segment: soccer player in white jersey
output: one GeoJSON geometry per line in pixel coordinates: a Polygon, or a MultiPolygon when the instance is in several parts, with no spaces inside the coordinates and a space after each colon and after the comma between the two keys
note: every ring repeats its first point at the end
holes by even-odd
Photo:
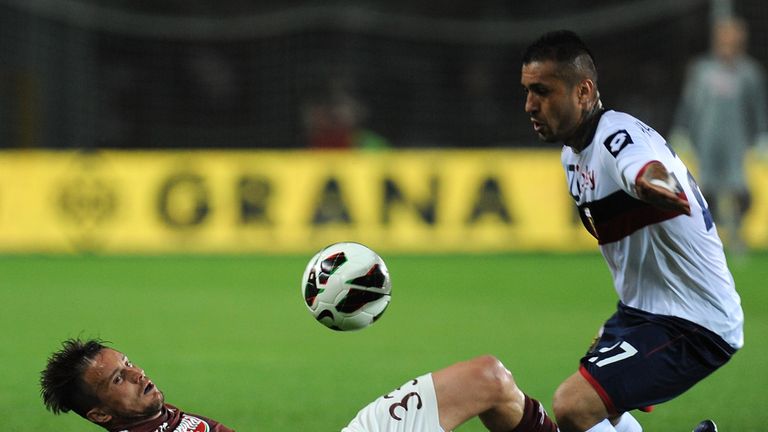
{"type": "MultiPolygon", "coordinates": [[[[595,237],[610,270],[619,300],[617,310],[605,323],[596,342],[581,360],[580,369],[561,384],[554,395],[553,410],[561,431],[630,432],[643,430],[629,411],[644,410],[678,396],[724,364],[743,344],[743,312],[712,217],[693,177],[682,162],[655,130],[629,114],[605,109],[600,101],[594,57],[575,32],[561,31],[545,34],[526,49],[522,63],[521,83],[527,94],[525,108],[536,134],[542,141],[563,143],[562,158],[568,189],[578,208],[584,226],[595,237]]],[[[711,420],[699,424],[696,431],[717,431],[711,420]]]]}

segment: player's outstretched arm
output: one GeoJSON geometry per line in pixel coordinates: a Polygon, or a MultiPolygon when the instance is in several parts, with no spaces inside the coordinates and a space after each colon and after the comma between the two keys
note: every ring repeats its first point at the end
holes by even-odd
{"type": "Polygon", "coordinates": [[[691,215],[690,205],[684,192],[675,177],[670,175],[665,166],[660,161],[652,161],[641,170],[636,179],[635,185],[637,194],[640,199],[664,210],[673,211],[688,215],[691,215]]]}

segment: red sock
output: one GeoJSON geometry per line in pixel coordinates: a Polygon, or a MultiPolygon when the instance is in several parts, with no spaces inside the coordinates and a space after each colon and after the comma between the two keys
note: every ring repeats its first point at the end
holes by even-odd
{"type": "Polygon", "coordinates": [[[523,416],[519,424],[510,432],[558,432],[559,430],[556,425],[548,416],[544,408],[539,401],[529,397],[528,395],[525,395],[524,409],[523,416]]]}

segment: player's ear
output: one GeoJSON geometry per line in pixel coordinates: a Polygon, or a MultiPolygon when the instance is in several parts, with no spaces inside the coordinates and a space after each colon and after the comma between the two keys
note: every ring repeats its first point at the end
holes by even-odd
{"type": "Polygon", "coordinates": [[[112,419],[112,416],[100,408],[93,408],[86,413],[86,418],[92,422],[98,424],[104,424],[108,422],[112,419]]]}
{"type": "Polygon", "coordinates": [[[585,104],[594,99],[595,92],[597,91],[597,87],[595,86],[595,82],[588,78],[585,78],[576,85],[576,93],[579,99],[579,103],[585,104]]]}
{"type": "Polygon", "coordinates": [[[591,100],[596,90],[595,83],[590,78],[585,78],[579,83],[578,88],[578,92],[579,102],[585,103],[591,100]]]}

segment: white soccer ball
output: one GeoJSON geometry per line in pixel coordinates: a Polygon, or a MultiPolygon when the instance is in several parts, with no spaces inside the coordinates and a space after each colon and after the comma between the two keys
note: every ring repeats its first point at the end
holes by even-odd
{"type": "Polygon", "coordinates": [[[307,265],[302,278],[301,289],[307,308],[317,321],[332,329],[343,331],[362,329],[376,321],[383,313],[389,304],[391,296],[391,280],[385,263],[377,253],[362,244],[350,242],[342,242],[327,246],[314,255],[307,265]]]}

